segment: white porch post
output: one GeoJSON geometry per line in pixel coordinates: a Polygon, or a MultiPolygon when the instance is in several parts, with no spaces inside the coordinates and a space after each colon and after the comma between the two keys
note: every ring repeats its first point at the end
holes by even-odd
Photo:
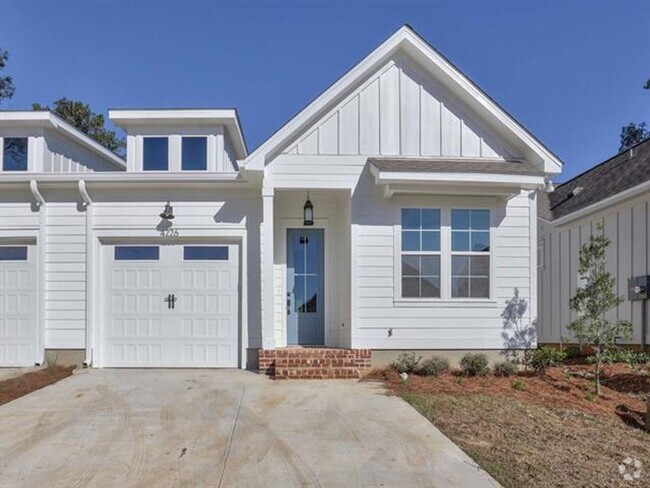
{"type": "Polygon", "coordinates": [[[275,349],[274,330],[274,285],[273,287],[274,273],[274,188],[264,187],[262,192],[263,196],[263,214],[261,252],[261,291],[262,295],[261,299],[262,307],[262,345],[263,349],[275,349]]]}

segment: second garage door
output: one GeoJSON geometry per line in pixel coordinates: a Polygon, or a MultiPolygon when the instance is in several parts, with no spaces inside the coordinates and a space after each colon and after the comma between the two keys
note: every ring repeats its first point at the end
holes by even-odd
{"type": "Polygon", "coordinates": [[[238,367],[238,245],[203,245],[189,244],[184,245],[112,245],[106,247],[104,289],[104,317],[102,347],[102,365],[109,367],[238,367]]]}

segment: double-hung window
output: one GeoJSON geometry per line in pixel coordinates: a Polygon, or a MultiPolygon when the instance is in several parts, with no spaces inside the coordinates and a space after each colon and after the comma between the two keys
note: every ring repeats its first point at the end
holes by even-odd
{"type": "Polygon", "coordinates": [[[167,137],[143,137],[143,171],[167,171],[169,168],[169,141],[167,137]]]}
{"type": "Polygon", "coordinates": [[[3,171],[27,171],[28,167],[28,139],[23,137],[4,137],[2,146],[3,156],[3,171]]]}
{"type": "Polygon", "coordinates": [[[489,298],[490,284],[490,215],[489,210],[481,209],[451,209],[451,298],[489,298]]]}
{"type": "Polygon", "coordinates": [[[401,295],[405,298],[440,298],[440,264],[441,236],[440,229],[441,215],[439,209],[405,208],[401,212],[401,295]]]}
{"type": "Polygon", "coordinates": [[[207,168],[207,137],[182,137],[182,154],[181,169],[184,171],[205,171],[207,168]]]}

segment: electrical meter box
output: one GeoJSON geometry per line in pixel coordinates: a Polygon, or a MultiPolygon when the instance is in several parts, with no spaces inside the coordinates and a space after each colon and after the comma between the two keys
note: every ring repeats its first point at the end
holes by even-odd
{"type": "Polygon", "coordinates": [[[648,291],[650,287],[650,276],[647,275],[643,276],[639,276],[628,279],[628,300],[635,301],[644,300],[648,299],[648,291]]]}

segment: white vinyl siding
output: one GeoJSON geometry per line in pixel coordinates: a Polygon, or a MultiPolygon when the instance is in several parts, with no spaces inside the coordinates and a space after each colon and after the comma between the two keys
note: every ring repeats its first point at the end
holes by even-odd
{"type": "MultiPolygon", "coordinates": [[[[597,231],[598,224],[602,224],[604,234],[611,240],[606,259],[606,269],[615,277],[617,293],[626,298],[621,304],[607,313],[609,319],[628,320],[634,324],[634,334],[631,343],[638,344],[642,341],[642,318],[644,305],[650,313],[650,303],[639,301],[627,301],[627,279],[636,276],[650,274],[650,235],[649,216],[650,197],[646,194],[624,203],[619,204],[558,227],[542,222],[539,227],[539,243],[542,247],[544,267],[540,267],[538,293],[540,306],[538,328],[539,342],[558,343],[570,336],[567,325],[576,318],[575,313],[570,310],[569,301],[578,286],[578,271],[580,246],[588,242],[591,234],[597,231]]],[[[645,342],[650,342],[650,335],[645,342]]]]}

